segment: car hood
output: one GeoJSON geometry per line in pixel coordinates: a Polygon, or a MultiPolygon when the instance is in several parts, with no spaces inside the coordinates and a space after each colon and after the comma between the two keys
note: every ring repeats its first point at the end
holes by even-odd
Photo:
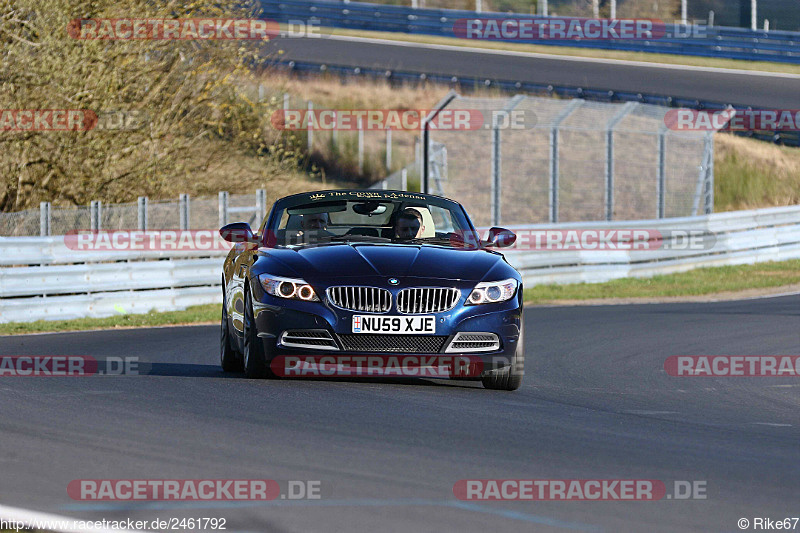
{"type": "Polygon", "coordinates": [[[353,278],[379,276],[405,278],[433,278],[454,280],[481,281],[494,275],[510,277],[514,271],[504,260],[501,254],[482,250],[455,249],[428,245],[381,245],[360,243],[327,245],[294,249],[288,248],[261,248],[255,270],[259,273],[266,272],[281,276],[298,276],[309,282],[343,278],[353,278]]]}

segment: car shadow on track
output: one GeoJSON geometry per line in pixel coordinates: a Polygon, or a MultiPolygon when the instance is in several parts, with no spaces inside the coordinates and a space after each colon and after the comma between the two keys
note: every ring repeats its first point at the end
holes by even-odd
{"type": "MultiPolygon", "coordinates": [[[[170,377],[223,378],[229,378],[245,380],[243,373],[226,373],[217,365],[177,363],[156,363],[140,362],[138,366],[138,375],[170,377]]],[[[423,379],[410,377],[406,378],[396,377],[362,377],[358,378],[342,377],[308,377],[301,377],[281,378],[280,381],[308,381],[365,384],[396,384],[441,387],[442,386],[466,388],[473,388],[481,384],[477,381],[434,379],[423,379]]],[[[246,380],[250,381],[261,381],[259,380],[246,380]]],[[[268,382],[271,380],[262,380],[268,382]]]]}

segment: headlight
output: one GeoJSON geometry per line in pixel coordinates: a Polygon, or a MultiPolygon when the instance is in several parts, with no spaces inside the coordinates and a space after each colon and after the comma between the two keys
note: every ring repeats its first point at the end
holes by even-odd
{"type": "Polygon", "coordinates": [[[298,299],[306,301],[320,301],[314,290],[305,280],[279,277],[266,274],[260,274],[259,280],[265,291],[270,295],[282,298],[293,299],[298,299]]]}
{"type": "Polygon", "coordinates": [[[495,282],[484,282],[477,284],[467,299],[467,303],[475,305],[479,304],[494,303],[502,302],[511,299],[514,295],[518,286],[518,281],[513,278],[495,282]]]}

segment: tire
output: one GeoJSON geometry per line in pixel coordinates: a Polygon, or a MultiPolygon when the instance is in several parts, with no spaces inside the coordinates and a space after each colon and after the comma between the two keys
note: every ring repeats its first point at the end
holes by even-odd
{"type": "MultiPolygon", "coordinates": [[[[245,376],[250,379],[276,378],[275,374],[270,369],[266,351],[265,353],[264,344],[258,336],[254,318],[252,299],[249,289],[245,288],[245,304],[243,326],[244,347],[243,362],[245,376]]],[[[245,287],[248,282],[245,280],[245,287]]]]}
{"type": "Polygon", "coordinates": [[[228,325],[228,320],[227,305],[225,301],[225,295],[223,291],[223,302],[221,315],[220,338],[220,364],[224,372],[241,372],[243,369],[242,358],[242,354],[233,348],[228,325]]]}
{"type": "Polygon", "coordinates": [[[521,328],[516,350],[509,366],[501,370],[490,373],[481,378],[483,386],[487,389],[494,390],[513,391],[520,388],[524,374],[524,342],[523,329],[521,328]]]}

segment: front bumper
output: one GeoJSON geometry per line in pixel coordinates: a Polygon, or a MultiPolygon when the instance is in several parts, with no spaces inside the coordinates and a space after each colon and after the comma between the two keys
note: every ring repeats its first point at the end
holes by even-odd
{"type": "MultiPolygon", "coordinates": [[[[436,317],[436,333],[431,335],[417,335],[415,339],[399,339],[399,335],[379,335],[378,342],[370,342],[367,334],[352,334],[352,316],[367,314],[342,309],[329,304],[324,297],[321,302],[310,302],[278,298],[265,293],[254,286],[254,314],[258,337],[264,345],[264,351],[270,359],[280,356],[311,356],[326,355],[345,356],[356,355],[361,356],[420,355],[465,356],[474,361],[479,361],[484,372],[502,368],[510,365],[519,341],[522,316],[522,303],[520,293],[508,301],[496,304],[472,305],[463,305],[467,291],[453,310],[442,313],[429,313],[436,317]],[[454,350],[452,344],[457,334],[467,332],[496,334],[499,345],[488,351],[454,350]],[[292,330],[326,330],[336,346],[315,347],[307,346],[299,347],[290,342],[282,342],[283,333],[292,330]],[[405,351],[403,344],[406,340],[413,349],[405,351]],[[421,337],[430,337],[419,343],[421,337]]],[[[394,308],[383,315],[398,315],[394,308]]]]}

